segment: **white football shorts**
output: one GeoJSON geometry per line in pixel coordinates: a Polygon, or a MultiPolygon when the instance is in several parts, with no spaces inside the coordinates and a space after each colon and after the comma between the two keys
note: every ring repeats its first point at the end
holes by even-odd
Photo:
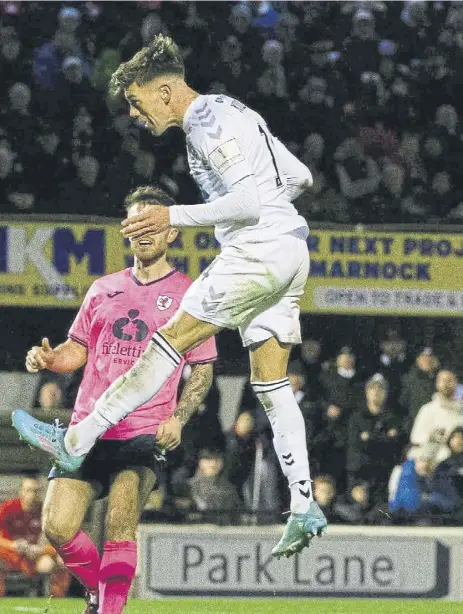
{"type": "Polygon", "coordinates": [[[275,337],[282,343],[295,344],[301,343],[299,298],[303,294],[309,270],[309,254],[307,246],[307,228],[300,228],[271,240],[236,246],[226,246],[211,264],[189,288],[184,296],[181,307],[188,313],[199,320],[210,323],[222,328],[239,329],[245,347],[275,337]]]}

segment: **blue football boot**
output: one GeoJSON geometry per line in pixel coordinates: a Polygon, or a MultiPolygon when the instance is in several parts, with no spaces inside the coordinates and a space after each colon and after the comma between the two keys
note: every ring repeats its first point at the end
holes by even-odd
{"type": "Polygon", "coordinates": [[[48,453],[62,470],[73,473],[77,471],[81,466],[86,456],[71,456],[67,451],[65,447],[64,441],[66,430],[60,426],[57,419],[53,425],[38,420],[23,410],[19,409],[12,412],[12,423],[18,432],[21,439],[27,442],[29,445],[48,453]]]}

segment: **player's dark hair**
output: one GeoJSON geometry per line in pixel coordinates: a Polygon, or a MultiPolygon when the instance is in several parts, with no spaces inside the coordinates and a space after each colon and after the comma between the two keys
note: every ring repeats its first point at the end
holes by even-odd
{"type": "Polygon", "coordinates": [[[126,197],[124,201],[124,206],[127,212],[133,205],[140,203],[145,203],[151,205],[161,205],[169,207],[176,204],[175,200],[160,188],[153,186],[139,186],[130,192],[126,197]]]}
{"type": "Polygon", "coordinates": [[[126,62],[121,64],[113,74],[109,84],[109,91],[111,96],[117,97],[123,95],[124,92],[133,82],[140,86],[150,82],[158,76],[162,75],[171,74],[184,77],[184,64],[182,55],[179,48],[172,38],[159,33],[154,39],[152,43],[138,51],[133,58],[126,62]]]}

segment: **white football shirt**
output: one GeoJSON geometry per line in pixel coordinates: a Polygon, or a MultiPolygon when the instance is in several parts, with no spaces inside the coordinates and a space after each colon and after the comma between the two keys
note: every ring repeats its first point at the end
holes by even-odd
{"type": "Polygon", "coordinates": [[[192,102],[185,115],[183,125],[186,135],[188,159],[191,174],[199,188],[205,201],[210,202],[227,194],[234,185],[249,177],[253,177],[257,188],[260,215],[258,223],[252,224],[240,221],[215,224],[216,239],[223,245],[268,240],[295,229],[308,226],[305,219],[298,214],[290,199],[295,195],[293,187],[307,181],[311,184],[310,171],[290,153],[282,143],[271,134],[264,119],[257,113],[236,100],[224,95],[201,95],[192,102]]]}

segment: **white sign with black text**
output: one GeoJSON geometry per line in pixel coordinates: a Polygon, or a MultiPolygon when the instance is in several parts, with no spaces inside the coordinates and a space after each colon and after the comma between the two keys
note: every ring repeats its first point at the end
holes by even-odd
{"type": "Polygon", "coordinates": [[[157,594],[197,594],[301,595],[404,596],[442,596],[446,590],[447,580],[440,581],[439,573],[445,569],[448,578],[448,549],[433,538],[388,536],[328,536],[314,542],[313,546],[300,555],[287,559],[276,560],[271,557],[271,550],[275,543],[275,537],[264,533],[244,531],[242,536],[236,529],[227,534],[226,530],[195,533],[194,526],[191,531],[164,533],[159,531],[159,529],[142,529],[141,575],[142,598],[157,594]]]}

